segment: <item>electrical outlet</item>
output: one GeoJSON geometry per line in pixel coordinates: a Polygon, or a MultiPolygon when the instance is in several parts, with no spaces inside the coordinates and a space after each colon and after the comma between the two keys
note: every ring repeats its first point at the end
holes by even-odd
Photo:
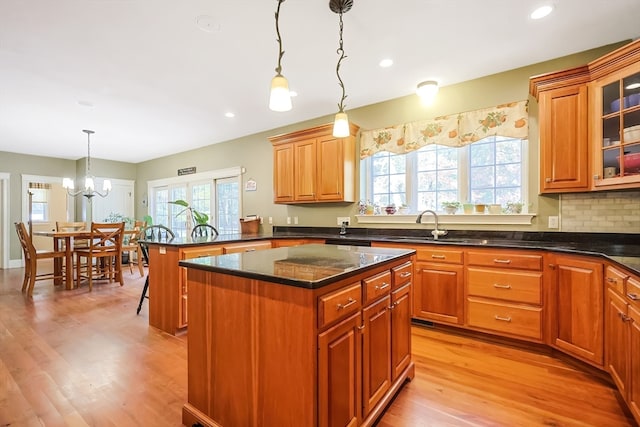
{"type": "Polygon", "coordinates": [[[273,224],[273,218],[270,216],[268,219],[268,223],[271,224],[273,224]]]}
{"type": "Polygon", "coordinates": [[[548,219],[548,228],[553,229],[558,229],[559,227],[559,217],[557,216],[549,216],[548,219]]]}
{"type": "Polygon", "coordinates": [[[298,223],[298,218],[296,215],[294,218],[294,224],[297,225],[298,223]]]}
{"type": "Polygon", "coordinates": [[[291,217],[287,217],[287,224],[290,225],[291,223],[291,217]]]}
{"type": "Polygon", "coordinates": [[[347,226],[350,225],[350,217],[337,217],[337,224],[338,226],[342,226],[342,223],[345,222],[347,223],[347,226]]]}

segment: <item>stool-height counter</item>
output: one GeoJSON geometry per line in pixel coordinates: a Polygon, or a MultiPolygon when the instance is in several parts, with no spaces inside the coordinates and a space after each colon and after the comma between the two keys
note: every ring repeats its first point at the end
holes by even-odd
{"type": "Polygon", "coordinates": [[[299,246],[217,256],[181,261],[180,265],[187,268],[189,325],[188,354],[188,400],[183,409],[183,424],[190,426],[197,423],[208,426],[303,426],[372,425],[406,380],[413,379],[414,373],[410,343],[412,259],[413,250],[326,245],[299,246]]]}

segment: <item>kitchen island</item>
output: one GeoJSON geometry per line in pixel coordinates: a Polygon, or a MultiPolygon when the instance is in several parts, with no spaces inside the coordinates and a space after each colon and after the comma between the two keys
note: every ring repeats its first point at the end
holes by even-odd
{"type": "Polygon", "coordinates": [[[179,262],[187,269],[189,325],[188,356],[188,400],[183,409],[183,424],[190,426],[196,423],[207,426],[299,426],[372,425],[406,380],[413,379],[414,373],[410,344],[412,250],[311,244],[300,246],[199,258],[179,262]]]}

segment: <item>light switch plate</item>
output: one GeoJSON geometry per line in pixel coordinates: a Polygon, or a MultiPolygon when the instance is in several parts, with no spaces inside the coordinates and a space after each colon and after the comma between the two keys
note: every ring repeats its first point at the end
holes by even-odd
{"type": "Polygon", "coordinates": [[[558,229],[559,227],[559,217],[557,216],[549,216],[548,219],[548,228],[553,229],[558,229]]]}

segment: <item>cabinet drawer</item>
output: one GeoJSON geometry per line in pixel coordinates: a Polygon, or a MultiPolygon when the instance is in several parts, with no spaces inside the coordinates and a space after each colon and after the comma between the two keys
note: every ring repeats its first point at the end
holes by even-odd
{"type": "Polygon", "coordinates": [[[605,283],[611,288],[621,295],[624,294],[624,283],[628,277],[628,275],[622,271],[610,266],[607,266],[605,272],[605,283]]]}
{"type": "Polygon", "coordinates": [[[433,262],[450,263],[461,264],[463,261],[463,251],[461,250],[444,249],[425,247],[417,247],[416,250],[416,259],[419,261],[426,261],[433,262]]]}
{"type": "Polygon", "coordinates": [[[640,309],[640,280],[634,277],[629,277],[626,284],[626,296],[628,300],[635,304],[638,309],[640,309]]]}
{"type": "Polygon", "coordinates": [[[542,340],[542,309],[539,307],[525,306],[484,300],[470,297],[467,301],[467,322],[469,326],[485,329],[538,340],[542,340]]]}
{"type": "Polygon", "coordinates": [[[410,262],[408,262],[399,266],[392,268],[392,285],[393,289],[396,289],[407,283],[411,281],[413,273],[413,264],[410,262]]]}
{"type": "Polygon", "coordinates": [[[360,310],[362,306],[362,299],[361,284],[358,282],[346,287],[325,295],[319,297],[318,308],[318,319],[320,328],[336,320],[356,312],[360,310]]]}
{"type": "Polygon", "coordinates": [[[193,248],[183,249],[181,258],[184,260],[202,257],[222,255],[224,252],[222,246],[214,246],[210,247],[198,248],[193,248]]]}
{"type": "Polygon", "coordinates": [[[535,270],[539,271],[542,270],[542,255],[536,254],[530,254],[514,253],[503,251],[481,251],[468,251],[467,256],[467,265],[486,266],[519,269],[535,270]]]}
{"type": "Polygon", "coordinates": [[[542,301],[542,273],[494,270],[477,268],[468,268],[467,273],[467,293],[471,295],[512,301],[540,305],[542,301]]]}
{"type": "Polygon", "coordinates": [[[266,249],[270,249],[272,246],[270,241],[257,241],[259,242],[247,243],[243,243],[227,245],[224,248],[224,253],[227,254],[243,252],[250,252],[258,250],[266,249]]]}
{"type": "Polygon", "coordinates": [[[365,293],[365,304],[375,300],[380,296],[389,294],[391,287],[391,272],[387,271],[374,276],[364,279],[363,281],[365,293]]]}

